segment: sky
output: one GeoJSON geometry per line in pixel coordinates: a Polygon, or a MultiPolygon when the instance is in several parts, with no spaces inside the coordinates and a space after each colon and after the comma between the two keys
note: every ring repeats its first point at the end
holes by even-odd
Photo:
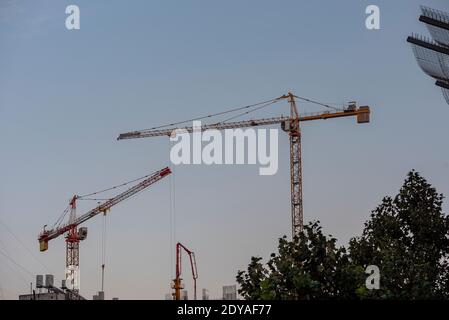
{"type": "MultiPolygon", "coordinates": [[[[169,158],[170,143],[167,137],[116,141],[118,133],[174,122],[275,98],[291,90],[296,94],[323,102],[340,104],[352,100],[371,107],[371,124],[358,126],[353,118],[302,123],[304,222],[319,220],[326,234],[334,235],[343,246],[350,238],[361,234],[365,222],[384,196],[396,194],[409,170],[416,169],[441,193],[449,195],[448,107],[440,91],[418,66],[406,38],[413,32],[429,35],[418,19],[421,4],[449,12],[449,4],[444,0],[255,1],[117,1],[52,1],[0,0],[0,299],[17,299],[18,295],[27,292],[35,274],[54,273],[58,285],[65,274],[65,244],[62,237],[50,241],[48,252],[39,253],[37,237],[43,226],[55,222],[74,194],[85,194],[148,174],[169,165],[174,174],[111,210],[107,217],[105,290],[107,299],[163,299],[174,276],[174,242],[179,241],[196,252],[199,276],[198,289],[207,288],[211,298],[221,298],[223,285],[234,285],[237,271],[245,269],[253,255],[262,256],[265,260],[276,250],[278,237],[291,234],[289,156],[288,136],[279,132],[279,171],[273,176],[259,176],[259,165],[171,165],[169,158]],[[80,30],[67,30],[65,8],[72,4],[79,5],[81,18],[80,30]],[[365,9],[370,3],[380,7],[380,30],[367,30],[365,9]]],[[[101,286],[101,242],[103,217],[96,217],[85,223],[89,230],[88,237],[80,245],[81,294],[90,299],[101,286]]],[[[288,106],[285,102],[254,116],[288,114],[288,106]]],[[[190,296],[192,285],[188,263],[184,260],[183,277],[190,296]]],[[[318,107],[298,102],[299,112],[323,110],[318,107]]],[[[78,214],[89,211],[96,203],[79,203],[78,214]]]]}

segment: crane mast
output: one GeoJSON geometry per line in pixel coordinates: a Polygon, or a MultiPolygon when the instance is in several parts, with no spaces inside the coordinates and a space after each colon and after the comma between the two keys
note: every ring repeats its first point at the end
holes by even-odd
{"type": "Polygon", "coordinates": [[[368,123],[370,120],[370,110],[369,106],[363,106],[357,107],[355,102],[351,102],[345,109],[340,110],[301,114],[298,112],[295,98],[301,98],[290,92],[271,101],[287,100],[290,105],[290,117],[282,116],[269,118],[229,122],[223,122],[201,125],[201,127],[185,126],[187,127],[172,127],[161,129],[150,129],[123,133],[118,136],[117,140],[121,140],[165,136],[171,136],[181,129],[185,132],[191,133],[195,131],[203,131],[211,129],[221,130],[280,124],[282,129],[289,135],[290,143],[290,173],[292,237],[298,236],[299,232],[303,230],[303,208],[302,185],[302,169],[301,138],[300,122],[303,122],[353,116],[357,118],[357,123],[368,123]]]}
{"type": "MultiPolygon", "coordinates": [[[[290,137],[290,166],[291,198],[291,206],[292,228],[292,235],[293,237],[299,234],[303,228],[303,211],[302,188],[302,173],[301,150],[301,135],[299,123],[299,116],[293,94],[289,92],[290,114],[290,125],[287,131],[290,137]]],[[[284,124],[283,129],[286,130],[287,128],[284,124]]]]}
{"type": "Polygon", "coordinates": [[[78,230],[76,223],[76,202],[78,196],[74,195],[70,202],[70,210],[69,223],[71,226],[66,237],[66,270],[65,272],[66,286],[71,289],[75,291],[79,290],[80,277],[79,268],[79,244],[80,240],[84,240],[87,235],[87,229],[82,229],[78,230]]]}
{"type": "Polygon", "coordinates": [[[113,206],[143,190],[160,180],[171,173],[171,169],[167,167],[154,173],[139,183],[116,196],[108,200],[82,215],[77,218],[76,211],[76,202],[80,197],[76,195],[70,200],[70,215],[67,223],[55,228],[47,230],[44,229],[39,235],[38,239],[40,244],[40,251],[46,251],[50,240],[54,239],[67,232],[66,239],[66,284],[68,288],[75,291],[79,292],[79,245],[80,241],[86,239],[87,235],[87,228],[83,227],[77,228],[81,224],[101,213],[105,214],[113,206]]]}

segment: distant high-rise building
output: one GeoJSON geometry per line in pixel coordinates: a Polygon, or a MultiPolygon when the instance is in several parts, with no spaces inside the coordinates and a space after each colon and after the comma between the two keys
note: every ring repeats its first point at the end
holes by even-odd
{"type": "Polygon", "coordinates": [[[422,13],[418,20],[426,24],[432,39],[423,36],[413,35],[408,37],[407,41],[412,44],[413,51],[419,65],[424,72],[436,80],[435,85],[441,88],[447,103],[449,104],[449,14],[445,12],[421,6],[422,13]]]}
{"type": "Polygon", "coordinates": [[[180,299],[183,300],[188,300],[188,292],[187,290],[183,290],[181,291],[181,295],[180,299]]]}
{"type": "Polygon", "coordinates": [[[93,296],[93,300],[105,300],[105,296],[104,291],[99,291],[98,294],[97,294],[93,296]]]}
{"type": "Polygon", "coordinates": [[[207,289],[202,289],[202,300],[209,300],[209,296],[208,291],[207,289]]]}
{"type": "MultiPolygon", "coordinates": [[[[188,300],[188,291],[186,290],[182,290],[180,294],[180,300],[188,300]]],[[[169,294],[165,294],[165,300],[173,300],[173,294],[171,293],[169,294]]]]}
{"type": "Polygon", "coordinates": [[[232,285],[228,286],[223,286],[223,300],[237,300],[237,292],[236,285],[232,285]]]}

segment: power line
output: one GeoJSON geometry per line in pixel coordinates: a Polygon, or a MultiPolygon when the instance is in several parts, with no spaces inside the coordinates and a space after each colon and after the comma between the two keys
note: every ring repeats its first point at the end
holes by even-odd
{"type": "Polygon", "coordinates": [[[0,283],[0,298],[1,300],[5,300],[3,288],[0,283]]]}
{"type": "MultiPolygon", "coordinates": [[[[0,223],[26,250],[38,263],[48,271],[53,274],[55,273],[37,257],[15,234],[0,218],[0,223]]],[[[59,280],[56,276],[55,278],[59,280]]]]}
{"type": "Polygon", "coordinates": [[[0,249],[0,254],[6,258],[10,261],[15,265],[25,272],[30,275],[33,280],[34,276],[33,273],[32,273],[27,269],[17,262],[12,258],[10,257],[5,253],[1,250],[0,249]]]}
{"type": "Polygon", "coordinates": [[[6,262],[2,264],[6,266],[12,271],[12,272],[15,277],[20,280],[23,281],[24,285],[25,283],[27,287],[28,286],[30,282],[29,279],[25,279],[21,272],[15,268],[10,264],[6,262]]]}
{"type": "MultiPolygon", "coordinates": [[[[22,275],[19,270],[13,268],[10,264],[5,261],[4,265],[8,267],[18,279],[22,280],[23,282],[28,284],[28,280],[25,279],[22,275]]],[[[5,300],[4,291],[3,287],[0,283],[0,299],[5,300]]],[[[4,252],[8,253],[7,248],[7,246],[0,240],[0,244],[4,249],[5,250],[4,252]]]]}

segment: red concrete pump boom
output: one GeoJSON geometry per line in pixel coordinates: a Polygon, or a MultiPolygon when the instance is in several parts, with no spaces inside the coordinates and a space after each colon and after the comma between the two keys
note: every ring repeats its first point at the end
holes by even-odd
{"type": "Polygon", "coordinates": [[[193,252],[180,243],[178,242],[176,245],[176,277],[173,281],[172,287],[175,291],[173,294],[174,300],[180,300],[180,290],[184,288],[183,284],[181,282],[181,275],[182,271],[181,264],[181,249],[185,250],[189,256],[191,267],[193,281],[194,287],[194,300],[196,300],[197,296],[196,281],[198,277],[196,262],[195,256],[194,252],[193,252]]]}

